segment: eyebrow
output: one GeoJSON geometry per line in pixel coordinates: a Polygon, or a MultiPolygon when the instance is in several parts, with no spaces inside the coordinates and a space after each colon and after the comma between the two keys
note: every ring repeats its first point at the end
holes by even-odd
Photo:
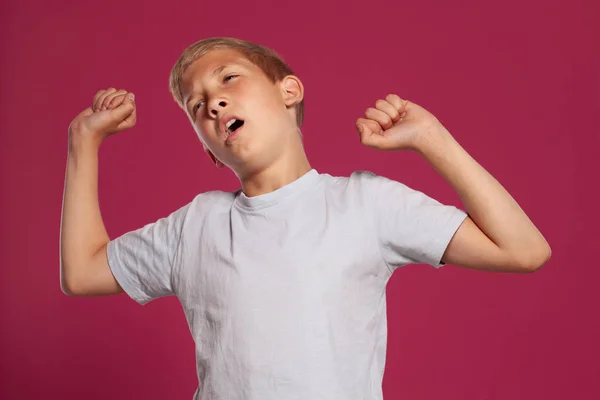
{"type": "MultiPolygon", "coordinates": [[[[227,63],[218,67],[212,72],[211,77],[213,77],[216,75],[220,74],[223,70],[232,65],[231,63],[227,63]]],[[[186,102],[185,100],[186,107],[186,109],[188,105],[193,96],[194,92],[193,89],[187,98],[186,102]]]]}

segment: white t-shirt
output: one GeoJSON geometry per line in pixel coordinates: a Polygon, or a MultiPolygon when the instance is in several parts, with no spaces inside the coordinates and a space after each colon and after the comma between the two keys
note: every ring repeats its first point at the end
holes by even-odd
{"type": "Polygon", "coordinates": [[[366,172],[355,172],[349,177],[335,177],[312,170],[299,179],[271,193],[249,198],[242,192],[210,192],[198,195],[191,202],[165,218],[110,241],[107,251],[112,272],[127,294],[141,305],[162,296],[175,295],[180,300],[195,342],[199,385],[194,400],[382,400],[382,382],[386,353],[387,326],[386,315],[386,284],[396,267],[414,263],[426,263],[439,268],[446,246],[467,214],[462,210],[445,205],[400,183],[366,172]]]}

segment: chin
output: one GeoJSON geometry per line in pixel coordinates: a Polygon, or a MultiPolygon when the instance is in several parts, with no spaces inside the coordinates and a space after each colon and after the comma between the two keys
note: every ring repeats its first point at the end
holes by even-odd
{"type": "Polygon", "coordinates": [[[254,135],[249,131],[244,131],[230,144],[225,147],[222,160],[228,160],[227,165],[231,165],[235,170],[242,169],[246,171],[250,170],[254,171],[264,169],[276,163],[281,159],[282,155],[289,152],[285,145],[287,141],[283,140],[282,135],[272,134],[268,134],[264,132],[260,136],[254,135]]]}
{"type": "Polygon", "coordinates": [[[232,168],[238,176],[248,176],[268,169],[277,163],[280,158],[271,152],[267,151],[261,152],[247,152],[241,157],[236,160],[232,168]]]}

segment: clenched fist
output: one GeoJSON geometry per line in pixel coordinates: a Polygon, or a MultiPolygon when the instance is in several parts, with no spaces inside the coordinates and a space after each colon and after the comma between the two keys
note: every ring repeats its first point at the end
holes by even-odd
{"type": "Polygon", "coordinates": [[[364,118],[357,118],[356,127],[360,135],[361,142],[368,147],[386,151],[402,150],[406,149],[420,151],[423,144],[431,141],[433,132],[443,131],[441,124],[434,115],[415,103],[405,100],[394,94],[389,94],[385,100],[381,99],[376,102],[375,106],[366,110],[364,118]]]}
{"type": "Polygon", "coordinates": [[[90,141],[98,146],[107,137],[111,135],[133,127],[136,122],[136,108],[134,100],[134,95],[124,90],[117,90],[113,88],[99,91],[94,97],[92,106],[87,108],[74,118],[69,127],[70,143],[75,142],[83,142],[90,141]]]}

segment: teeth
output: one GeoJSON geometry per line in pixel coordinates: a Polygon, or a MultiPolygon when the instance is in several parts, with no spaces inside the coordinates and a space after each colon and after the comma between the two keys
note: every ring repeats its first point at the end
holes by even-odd
{"type": "Polygon", "coordinates": [[[227,122],[226,127],[228,129],[230,128],[232,124],[236,122],[236,119],[231,119],[231,120],[227,122]]]}

